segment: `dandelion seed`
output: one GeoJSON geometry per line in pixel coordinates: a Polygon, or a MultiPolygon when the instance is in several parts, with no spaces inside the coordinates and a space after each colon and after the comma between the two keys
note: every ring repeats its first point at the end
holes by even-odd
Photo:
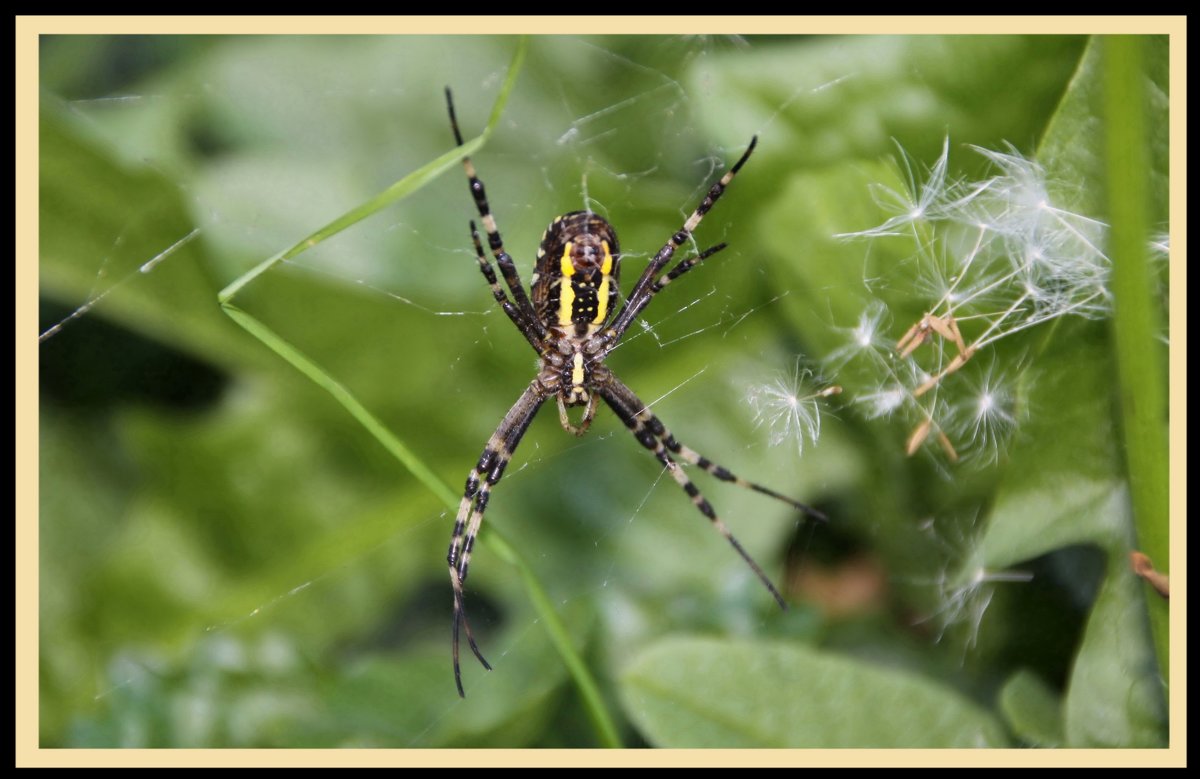
{"type": "Polygon", "coordinates": [[[922,621],[937,621],[939,631],[936,640],[940,642],[951,629],[958,625],[966,625],[965,650],[976,646],[984,616],[994,597],[996,585],[1006,583],[1024,583],[1033,580],[1033,573],[1016,570],[991,570],[979,562],[981,551],[978,545],[975,521],[970,521],[965,529],[958,525],[950,525],[951,530],[939,529],[938,523],[931,519],[921,524],[920,529],[930,536],[948,555],[948,561],[932,581],[938,600],[938,607],[922,621]]]}
{"type": "Polygon", "coordinates": [[[939,431],[936,440],[949,460],[954,464],[960,459],[957,451],[944,431],[939,431]]]}
{"type": "Polygon", "coordinates": [[[1154,236],[1149,243],[1149,247],[1153,257],[1156,259],[1164,260],[1169,258],[1170,246],[1170,238],[1168,233],[1159,233],[1154,236]]]}
{"type": "Polygon", "coordinates": [[[966,649],[975,648],[984,616],[995,594],[995,583],[1026,583],[1033,580],[1033,574],[1025,571],[990,571],[982,567],[978,567],[952,576],[947,569],[939,576],[938,586],[940,597],[939,607],[933,616],[937,618],[941,625],[940,640],[948,630],[957,624],[965,624],[967,628],[966,649]]]}
{"type": "Polygon", "coordinates": [[[854,330],[854,340],[856,345],[860,348],[864,349],[872,347],[876,343],[878,336],[878,322],[868,315],[860,319],[860,323],[854,330]]]}
{"type": "Polygon", "coordinates": [[[1018,426],[1019,413],[1017,403],[1017,394],[1013,388],[1014,382],[992,362],[978,377],[966,377],[965,382],[967,392],[951,409],[951,430],[955,437],[964,442],[967,449],[975,458],[984,463],[996,462],[1018,426]]]}
{"type": "MultiPolygon", "coordinates": [[[[950,299],[957,297],[961,300],[962,295],[958,290],[973,257],[978,252],[972,252],[963,257],[959,256],[957,242],[944,234],[935,234],[931,245],[923,244],[917,256],[918,262],[917,277],[915,281],[916,290],[921,296],[937,301],[931,309],[938,310],[945,304],[955,302],[950,299]]],[[[953,305],[949,305],[949,309],[953,310],[953,305]]]]}
{"type": "Polygon", "coordinates": [[[829,353],[825,362],[831,371],[839,370],[856,357],[865,356],[877,361],[890,352],[890,339],[884,335],[884,323],[887,318],[887,309],[880,301],[873,301],[859,315],[858,323],[853,328],[836,328],[846,342],[829,353]]]}
{"type": "Polygon", "coordinates": [[[857,401],[864,404],[868,407],[867,413],[869,418],[877,418],[889,416],[902,407],[911,395],[906,388],[897,385],[892,387],[866,394],[858,397],[857,401]]]}
{"type": "Polygon", "coordinates": [[[1133,550],[1130,555],[1131,568],[1136,575],[1144,579],[1165,599],[1169,599],[1169,576],[1155,569],[1150,558],[1143,553],[1133,550]]]}
{"type": "Polygon", "coordinates": [[[870,237],[901,234],[903,228],[925,219],[938,218],[946,204],[946,194],[956,188],[947,185],[946,176],[948,162],[949,136],[944,139],[942,153],[929,171],[923,182],[918,183],[911,159],[897,141],[905,186],[900,190],[880,185],[872,186],[872,195],[880,209],[896,214],[878,227],[858,232],[835,234],[836,238],[870,237]]]}
{"type": "Polygon", "coordinates": [[[797,357],[791,374],[780,374],[766,384],[754,386],[748,391],[747,400],[753,409],[755,425],[768,427],[770,445],[776,446],[789,440],[795,440],[798,455],[802,455],[806,440],[815,445],[820,435],[821,413],[819,400],[841,392],[840,386],[816,388],[812,371],[801,367],[801,359],[797,357]]]}

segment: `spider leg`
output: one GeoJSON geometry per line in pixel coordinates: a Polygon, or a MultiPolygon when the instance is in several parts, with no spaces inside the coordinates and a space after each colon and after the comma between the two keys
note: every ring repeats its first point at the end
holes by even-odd
{"type": "Polygon", "coordinates": [[[649,303],[654,296],[670,283],[708,258],[726,248],[728,244],[720,243],[698,254],[679,261],[669,272],[664,273],[654,280],[645,293],[635,302],[631,301],[629,305],[630,312],[628,316],[630,322],[634,321],[649,303]]]}
{"type": "Polygon", "coordinates": [[[662,442],[665,448],[677,458],[701,468],[716,478],[743,488],[758,492],[788,504],[815,519],[824,522],[829,521],[825,514],[809,505],[796,500],[760,484],[750,481],[738,476],[719,464],[715,463],[689,447],[678,442],[661,421],[642,403],[628,386],[614,376],[610,380],[610,388],[613,394],[622,397],[626,406],[634,410],[634,416],[662,442]]]}
{"type": "MultiPolygon", "coordinates": [[[[727,248],[727,244],[721,243],[708,249],[697,255],[681,260],[671,270],[654,281],[649,291],[648,295],[644,296],[647,302],[667,285],[709,257],[727,248]]],[[[634,315],[640,313],[640,309],[634,315]]]]}
{"type": "MultiPolygon", "coordinates": [[[[546,334],[545,329],[537,316],[522,284],[514,262],[509,254],[504,250],[503,241],[488,203],[484,186],[477,175],[470,157],[464,156],[462,161],[469,183],[469,187],[488,238],[488,243],[492,254],[511,293],[515,304],[525,316],[539,337],[544,338],[546,334]]],[[[446,87],[445,91],[448,111],[451,125],[457,145],[462,146],[463,140],[457,121],[450,89],[446,87]]]]}
{"type": "Polygon", "coordinates": [[[536,328],[525,315],[523,311],[514,305],[498,282],[494,269],[486,257],[474,221],[470,221],[470,228],[478,262],[481,270],[493,293],[493,297],[535,350],[541,353],[545,346],[544,340],[539,336],[536,328]]]}
{"type": "Polygon", "coordinates": [[[659,251],[648,265],[632,289],[624,307],[617,315],[609,329],[609,340],[615,344],[653,295],[652,288],[658,275],[670,261],[676,249],[688,241],[703,218],[720,197],[754,150],[758,139],[755,135],[741,157],[710,189],[703,200],[682,226],[659,251]]]}
{"type": "Polygon", "coordinates": [[[492,487],[498,483],[518,444],[546,397],[545,392],[535,383],[530,385],[508,412],[486,445],[478,463],[467,478],[464,494],[457,515],[447,557],[453,592],[452,656],[456,686],[460,697],[466,697],[462,685],[459,658],[459,627],[464,627],[470,649],[486,669],[492,669],[479,650],[471,631],[465,612],[463,586],[468,574],[471,552],[482,522],[492,487]]]}
{"type": "MultiPolygon", "coordinates": [[[[606,385],[597,390],[603,399],[631,431],[640,443],[654,454],[689,497],[700,512],[709,519],[714,528],[722,535],[749,566],[781,607],[787,609],[786,602],[762,569],[735,538],[700,491],[668,452],[667,445],[654,429],[662,429],[662,436],[671,436],[631,390],[613,376],[606,385]]],[[[767,493],[788,501],[775,493],[767,493]]]]}
{"type": "Polygon", "coordinates": [[[646,410],[641,413],[648,418],[647,426],[658,435],[667,449],[679,459],[701,468],[719,480],[729,482],[743,488],[758,492],[788,504],[813,518],[826,523],[828,519],[824,513],[812,507],[757,483],[751,482],[734,474],[727,469],[711,461],[685,445],[680,444],[653,414],[646,410]]]}

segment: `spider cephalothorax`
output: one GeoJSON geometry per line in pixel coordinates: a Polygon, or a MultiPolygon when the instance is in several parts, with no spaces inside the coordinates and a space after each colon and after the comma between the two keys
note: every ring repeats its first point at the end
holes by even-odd
{"type": "MultiPolygon", "coordinates": [[[[468,573],[470,557],[490,495],[533,418],[544,402],[555,397],[564,430],[583,436],[594,417],[599,400],[603,400],[645,448],[650,449],[701,512],[738,552],[782,607],[786,604],[768,577],[740,545],[678,463],[689,463],[724,481],[771,496],[819,519],[820,512],[770,489],[741,478],[678,442],[646,405],[603,364],[605,359],[653,297],[668,284],[725,247],[723,243],[681,260],[666,270],[676,250],[691,241],[692,233],[753,152],[756,137],[739,159],[708,191],[704,199],[650,261],[618,311],[620,250],[615,230],[605,219],[590,211],[574,211],[554,219],[542,237],[528,296],[510,255],[505,250],[481,182],[469,158],[462,161],[492,255],[509,291],[502,289],[473,221],[470,226],[478,263],[498,304],[540,357],[538,374],[504,417],[467,480],[447,556],[454,597],[452,648],[455,679],[459,695],[463,695],[459,659],[459,630],[464,628],[470,648],[485,668],[491,669],[473,638],[465,613],[463,585],[468,573]],[[584,406],[583,417],[577,426],[569,420],[567,408],[584,406]]],[[[449,89],[445,91],[455,142],[463,145],[449,89]]]]}

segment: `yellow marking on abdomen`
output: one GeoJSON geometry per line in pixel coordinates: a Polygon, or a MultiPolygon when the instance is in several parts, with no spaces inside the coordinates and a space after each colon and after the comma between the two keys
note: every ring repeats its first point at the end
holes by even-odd
{"type": "Polygon", "coordinates": [[[607,241],[601,241],[604,252],[604,258],[601,269],[602,276],[597,295],[597,315],[592,321],[592,325],[601,325],[606,319],[613,260],[607,241]]]}
{"type": "Polygon", "coordinates": [[[567,327],[571,325],[575,294],[569,278],[575,274],[574,264],[571,260],[572,242],[567,242],[560,262],[561,278],[559,283],[560,289],[560,302],[558,316],[558,324],[562,327],[567,327]]]}

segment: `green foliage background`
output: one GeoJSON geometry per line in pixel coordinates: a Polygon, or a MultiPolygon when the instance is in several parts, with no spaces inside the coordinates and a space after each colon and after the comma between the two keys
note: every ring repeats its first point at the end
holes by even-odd
{"type": "MultiPolygon", "coordinates": [[[[933,162],[948,134],[955,174],[980,174],[965,144],[1037,154],[1074,209],[1103,218],[1102,122],[1096,40],[1068,37],[534,38],[497,128],[475,158],[507,242],[526,276],[540,232],[553,215],[592,204],[620,229],[628,285],[714,177],[758,133],[756,155],[698,232],[699,243],[731,245],[651,305],[653,332],[620,349],[608,364],[656,408],[680,439],[743,474],[823,507],[832,522],[815,530],[762,496],[701,483],[732,529],[777,581],[805,565],[837,571],[849,560],[871,559],[888,583],[868,607],[843,616],[792,589],[793,609],[781,614],[735,557],[609,414],[581,441],[561,433],[553,412],[540,415],[487,514],[541,585],[600,690],[600,702],[583,702],[515,568],[486,544],[475,554],[469,593],[475,627],[495,672],[466,663],[467,700],[456,698],[449,663],[448,510],[336,402],[220,312],[218,290],[451,148],[441,89],[452,85],[465,135],[481,131],[518,43],[514,37],[70,37],[42,39],[40,268],[43,329],[115,283],[93,309],[41,345],[41,730],[43,746],[592,746],[607,742],[596,720],[611,719],[626,746],[1164,746],[1166,690],[1156,667],[1142,590],[1125,565],[1134,535],[1114,397],[1108,323],[1064,322],[1013,347],[1037,366],[1026,422],[998,465],[949,467],[932,456],[903,457],[904,430],[838,407],[815,448],[770,447],[743,400],[750,387],[834,350],[873,294],[863,285],[865,245],[832,238],[885,220],[867,185],[896,179],[893,139],[916,160],[933,162]],[[964,583],[979,568],[1032,570],[1033,582],[978,589],[987,606],[940,630],[946,583],[964,583]],[[145,274],[137,268],[196,229],[196,236],[145,274]]],[[[236,303],[306,354],[357,398],[439,478],[456,489],[495,425],[532,375],[533,360],[478,276],[466,227],[473,209],[460,172],[455,170],[255,280],[236,303]]],[[[1150,219],[1166,226],[1166,39],[1148,39],[1150,219]]],[[[917,319],[926,301],[883,293],[897,323],[917,319]]],[[[900,266],[912,247],[873,245],[871,263],[900,266]]]]}

